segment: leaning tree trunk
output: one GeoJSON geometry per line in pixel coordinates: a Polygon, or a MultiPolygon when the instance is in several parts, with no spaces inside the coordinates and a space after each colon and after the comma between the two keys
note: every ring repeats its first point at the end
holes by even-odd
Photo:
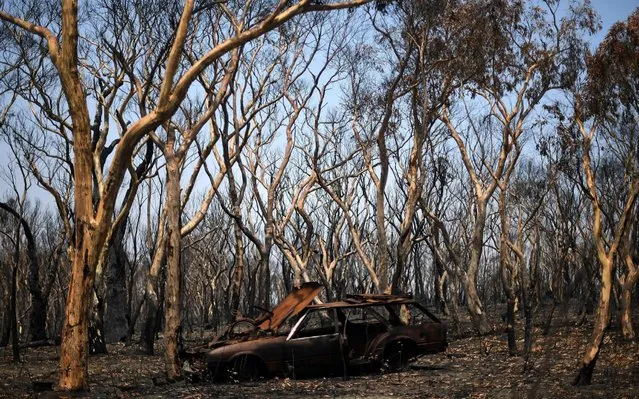
{"type": "Polygon", "coordinates": [[[576,385],[590,385],[594,369],[601,347],[606,329],[608,325],[610,314],[610,300],[612,285],[612,275],[613,261],[609,258],[604,259],[600,259],[601,265],[601,288],[597,311],[594,319],[593,332],[585,354],[582,360],[582,366],[573,383],[576,385]]]}

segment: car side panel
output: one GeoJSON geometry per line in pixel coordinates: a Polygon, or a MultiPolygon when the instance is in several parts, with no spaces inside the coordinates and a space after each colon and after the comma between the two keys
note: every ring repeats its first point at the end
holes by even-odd
{"type": "Polygon", "coordinates": [[[285,355],[288,368],[294,371],[295,376],[317,373],[328,373],[333,371],[342,363],[341,352],[340,334],[334,333],[330,334],[290,339],[285,344],[285,355]]]}

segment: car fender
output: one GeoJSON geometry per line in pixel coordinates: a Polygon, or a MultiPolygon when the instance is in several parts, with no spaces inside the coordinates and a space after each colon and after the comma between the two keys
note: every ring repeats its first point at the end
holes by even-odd
{"type": "Polygon", "coordinates": [[[395,342],[403,340],[409,341],[416,344],[414,339],[407,335],[403,334],[395,334],[387,332],[376,337],[372,342],[370,346],[369,355],[379,360],[383,358],[385,348],[389,345],[395,342]]]}
{"type": "Polygon", "coordinates": [[[415,352],[418,347],[418,345],[414,338],[403,334],[398,335],[391,335],[386,339],[382,348],[380,348],[380,355],[384,356],[384,351],[389,347],[395,343],[401,341],[408,342],[415,352]]]}
{"type": "Polygon", "coordinates": [[[261,363],[265,365],[266,363],[262,356],[254,352],[250,351],[241,351],[230,356],[227,360],[228,363],[231,363],[236,359],[243,356],[249,356],[257,358],[261,363]]]}

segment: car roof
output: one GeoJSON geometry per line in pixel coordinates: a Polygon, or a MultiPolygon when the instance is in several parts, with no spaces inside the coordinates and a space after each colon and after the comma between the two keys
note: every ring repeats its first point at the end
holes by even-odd
{"type": "Polygon", "coordinates": [[[415,304],[418,302],[412,298],[395,296],[387,296],[387,298],[368,298],[364,299],[352,298],[355,296],[347,296],[347,300],[326,303],[322,304],[316,304],[307,306],[307,309],[323,309],[346,308],[365,307],[402,304],[415,304]]]}

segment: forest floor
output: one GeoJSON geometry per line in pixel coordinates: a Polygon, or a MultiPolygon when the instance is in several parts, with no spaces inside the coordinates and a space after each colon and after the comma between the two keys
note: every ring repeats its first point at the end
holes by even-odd
{"type": "MultiPolygon", "coordinates": [[[[615,327],[609,330],[593,376],[593,384],[586,387],[574,387],[571,383],[577,372],[591,329],[590,321],[576,327],[574,317],[557,315],[549,336],[543,336],[538,326],[535,331],[531,371],[523,373],[524,362],[521,356],[508,356],[506,336],[500,318],[495,319],[496,333],[481,338],[473,336],[467,320],[459,334],[449,334],[450,345],[446,353],[426,356],[414,363],[410,370],[398,373],[362,375],[345,379],[338,377],[301,380],[278,379],[238,384],[193,383],[185,381],[167,385],[163,377],[163,359],[161,355],[149,356],[142,354],[133,346],[109,345],[109,354],[90,358],[89,367],[91,391],[78,397],[103,398],[290,398],[586,398],[639,398],[639,344],[635,342],[624,342],[615,327]]],[[[0,398],[25,397],[52,398],[65,397],[56,391],[36,392],[55,381],[59,354],[57,347],[41,347],[22,350],[22,363],[12,364],[10,348],[0,348],[0,398]]],[[[518,331],[519,338],[523,335],[520,323],[518,331]]],[[[524,345],[520,339],[519,348],[524,345]]]]}

